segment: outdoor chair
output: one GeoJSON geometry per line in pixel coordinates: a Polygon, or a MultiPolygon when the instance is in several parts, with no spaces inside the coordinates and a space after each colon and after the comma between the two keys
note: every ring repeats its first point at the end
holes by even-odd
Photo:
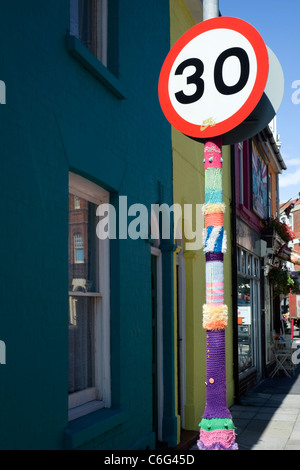
{"type": "Polygon", "coordinates": [[[275,359],[275,367],[269,377],[273,377],[282,370],[286,376],[291,377],[290,374],[295,375],[295,365],[292,360],[292,341],[287,340],[281,342],[275,340],[272,345],[272,349],[275,359]]]}

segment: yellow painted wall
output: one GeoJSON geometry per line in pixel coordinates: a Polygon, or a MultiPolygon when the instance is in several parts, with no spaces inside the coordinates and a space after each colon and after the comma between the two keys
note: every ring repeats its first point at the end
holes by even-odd
{"type": "MultiPolygon", "coordinates": [[[[186,364],[186,402],[184,410],[185,416],[185,429],[197,431],[205,406],[206,395],[205,386],[206,363],[205,346],[205,331],[202,327],[202,307],[205,302],[205,257],[202,248],[195,250],[186,250],[186,240],[182,240],[184,244],[185,276],[186,291],[185,296],[186,364]]],[[[204,204],[205,193],[203,144],[193,141],[172,128],[173,164],[174,203],[185,204],[204,204]]],[[[230,221],[230,147],[223,147],[223,177],[224,201],[226,205],[226,211],[224,221],[224,227],[227,232],[228,244],[227,253],[224,258],[225,290],[225,301],[230,312],[232,308],[231,297],[231,254],[230,221]]],[[[195,24],[186,5],[184,0],[170,0],[171,30],[171,46],[189,29],[195,24]]],[[[226,358],[228,407],[233,404],[234,389],[233,370],[233,357],[232,316],[229,315],[229,325],[226,331],[226,358]]],[[[177,316],[176,300],[177,296],[176,279],[174,279],[175,287],[175,315],[177,316]]],[[[178,415],[178,442],[180,438],[181,419],[178,415]]],[[[177,339],[177,322],[175,317],[175,337],[177,339]]],[[[176,409],[177,411],[178,390],[177,386],[176,395],[176,409]]],[[[176,262],[176,255],[174,255],[174,266],[176,262]]],[[[176,358],[176,376],[178,381],[176,358]]],[[[201,222],[204,225],[204,215],[201,222]]],[[[174,355],[177,359],[177,351],[174,355]]],[[[176,277],[176,269],[174,271],[176,277]]]]}

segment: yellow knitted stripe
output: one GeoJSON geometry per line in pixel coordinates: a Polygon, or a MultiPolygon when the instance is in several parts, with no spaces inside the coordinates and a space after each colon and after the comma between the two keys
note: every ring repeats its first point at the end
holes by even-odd
{"type": "Polygon", "coordinates": [[[228,307],[224,304],[216,306],[209,304],[205,304],[203,307],[203,328],[208,330],[217,329],[223,329],[227,327],[228,321],[228,307]]]}
{"type": "Polygon", "coordinates": [[[205,204],[203,207],[203,211],[205,215],[208,214],[219,212],[225,213],[226,205],[223,203],[218,203],[216,204],[205,204]]]}

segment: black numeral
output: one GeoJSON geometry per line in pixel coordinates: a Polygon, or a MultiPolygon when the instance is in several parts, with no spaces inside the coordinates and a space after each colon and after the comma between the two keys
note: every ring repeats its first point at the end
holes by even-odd
{"type": "Polygon", "coordinates": [[[199,100],[202,96],[204,92],[204,81],[200,78],[203,74],[204,68],[203,62],[199,59],[195,58],[191,58],[186,60],[179,65],[175,71],[175,75],[182,75],[186,67],[193,66],[196,68],[195,72],[187,78],[187,84],[196,84],[196,92],[191,95],[187,95],[182,91],[175,93],[176,98],[180,103],[185,104],[190,104],[195,102],[199,100]]]}
{"type": "MultiPolygon", "coordinates": [[[[244,49],[237,47],[233,47],[222,52],[217,59],[214,69],[214,80],[216,88],[222,95],[232,95],[241,91],[246,85],[248,81],[250,73],[250,64],[248,55],[244,49]],[[225,84],[223,77],[223,69],[225,61],[230,57],[236,57],[239,59],[241,67],[241,72],[239,80],[236,84],[229,86],[225,84]]],[[[205,86],[204,81],[201,77],[204,71],[204,64],[199,58],[191,58],[182,62],[177,68],[174,75],[182,75],[185,69],[190,66],[195,66],[195,72],[191,75],[187,77],[187,84],[196,84],[196,89],[195,93],[191,95],[187,95],[182,91],[176,92],[175,95],[176,99],[182,104],[190,104],[200,100],[203,95],[205,86]]]]}
{"type": "Polygon", "coordinates": [[[249,78],[250,68],[249,58],[245,50],[237,47],[233,47],[221,53],[216,62],[214,72],[214,78],[216,87],[219,92],[224,95],[230,95],[235,94],[239,92],[244,88],[247,83],[249,78]],[[231,86],[227,86],[224,82],[223,77],[223,70],[224,62],[230,57],[236,57],[239,59],[241,67],[241,74],[239,80],[236,84],[231,86]]]}

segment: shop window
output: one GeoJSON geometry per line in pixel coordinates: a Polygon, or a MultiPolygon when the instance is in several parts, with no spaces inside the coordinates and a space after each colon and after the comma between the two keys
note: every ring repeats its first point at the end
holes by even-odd
{"type": "Polygon", "coordinates": [[[268,167],[257,146],[253,142],[252,147],[252,170],[251,168],[252,176],[252,209],[260,219],[265,219],[268,217],[269,213],[270,203],[268,189],[268,175],[268,167]]]}
{"type": "Polygon", "coordinates": [[[243,373],[256,366],[258,362],[259,347],[259,333],[260,289],[259,285],[260,267],[260,263],[259,258],[241,248],[238,248],[238,275],[237,284],[238,306],[238,349],[239,373],[243,373]]]}
{"type": "Polygon", "coordinates": [[[96,214],[97,208],[100,204],[108,202],[108,193],[95,185],[77,175],[70,174],[69,235],[69,388],[69,416],[70,420],[99,408],[110,406],[110,350],[109,339],[110,335],[109,312],[109,240],[98,240],[96,232],[97,219],[96,214]],[[81,211],[74,209],[73,196],[81,198],[81,211]]]}
{"type": "Polygon", "coordinates": [[[252,323],[251,319],[252,315],[251,306],[251,285],[249,280],[241,276],[238,276],[238,345],[239,371],[240,373],[250,368],[253,364],[253,345],[252,347],[253,340],[252,323]]]}

